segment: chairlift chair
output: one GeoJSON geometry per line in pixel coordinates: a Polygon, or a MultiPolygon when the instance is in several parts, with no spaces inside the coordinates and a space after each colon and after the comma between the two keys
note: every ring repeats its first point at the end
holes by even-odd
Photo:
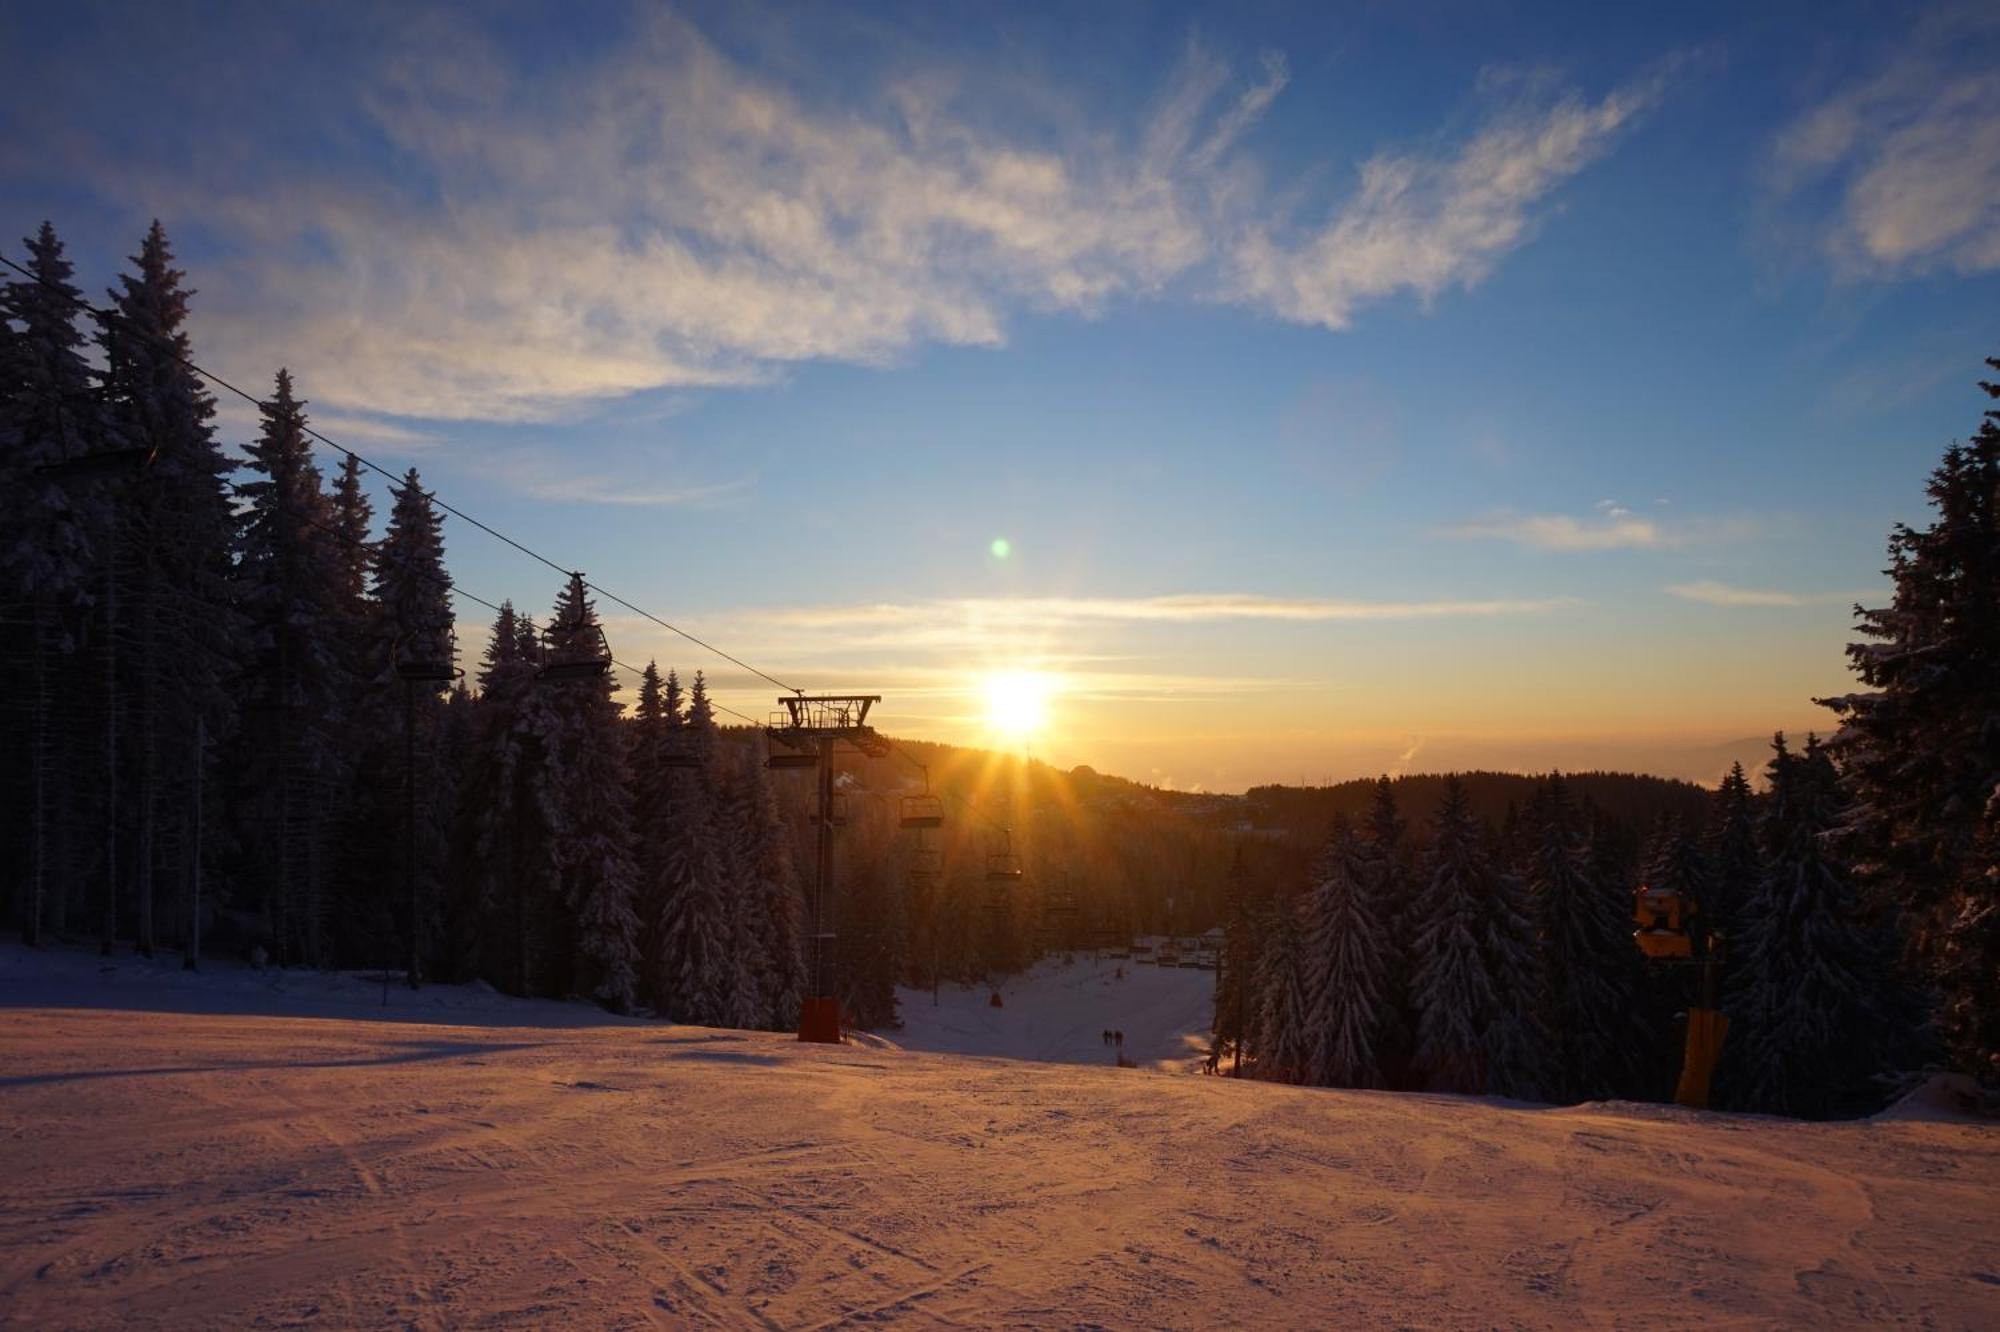
{"type": "Polygon", "coordinates": [[[905,829],[922,830],[940,828],[944,822],[942,804],[939,798],[931,793],[929,788],[928,769],[923,768],[923,789],[921,793],[902,796],[900,803],[899,825],[905,829]]]}
{"type": "Polygon", "coordinates": [[[920,845],[908,851],[907,872],[912,879],[934,879],[942,873],[942,855],[938,849],[920,845]]]}
{"type": "MultiPolygon", "coordinates": [[[[845,793],[836,792],[831,795],[829,814],[829,824],[835,828],[847,826],[848,818],[848,798],[845,793]]],[[[814,809],[809,816],[811,822],[817,824],[820,818],[818,811],[814,809]]]]}
{"type": "Polygon", "coordinates": [[[818,768],[819,756],[815,750],[798,747],[781,738],[775,729],[766,732],[767,746],[766,768],[773,770],[801,770],[818,768]]]}
{"type": "Polygon", "coordinates": [[[922,830],[940,828],[944,821],[941,801],[938,797],[929,794],[903,795],[900,804],[900,824],[901,828],[922,830]]]}
{"type": "Polygon", "coordinates": [[[603,677],[610,669],[613,657],[601,625],[571,620],[552,624],[543,632],[542,665],[538,673],[539,680],[558,683],[589,680],[603,677]]]}
{"type": "Polygon", "coordinates": [[[1021,880],[1023,874],[1019,858],[1012,852],[1010,833],[1002,832],[987,857],[986,877],[990,883],[1001,884],[1021,880]]]}

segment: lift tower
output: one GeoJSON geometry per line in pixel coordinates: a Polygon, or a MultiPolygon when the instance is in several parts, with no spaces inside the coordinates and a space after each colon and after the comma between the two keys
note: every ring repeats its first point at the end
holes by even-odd
{"type": "Polygon", "coordinates": [[[887,757],[892,746],[867,724],[868,713],[880,695],[796,695],[779,698],[784,710],[773,717],[766,733],[772,747],[769,765],[775,769],[813,767],[817,773],[816,868],[811,904],[811,993],[803,1002],[799,1034],[801,1042],[839,1043],[841,1027],[834,975],[833,834],[836,825],[833,783],[835,751],[843,744],[870,757],[887,757]]]}

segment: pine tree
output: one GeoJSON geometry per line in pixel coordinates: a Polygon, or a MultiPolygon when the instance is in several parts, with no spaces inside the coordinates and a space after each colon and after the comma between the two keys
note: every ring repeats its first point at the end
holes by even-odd
{"type": "Polygon", "coordinates": [[[243,484],[237,574],[252,647],[242,680],[246,714],[232,766],[240,785],[235,802],[252,880],[274,886],[264,907],[278,932],[282,955],[321,965],[331,964],[331,802],[344,781],[343,729],[353,690],[339,633],[345,623],[342,584],[344,556],[328,533],[330,511],[304,429],[305,415],[286,370],[278,371],[273,399],[261,405],[262,430],[250,449],[248,467],[257,477],[243,484]]]}
{"type": "Polygon", "coordinates": [[[1450,777],[1435,819],[1426,865],[1428,881],[1417,905],[1419,923],[1415,933],[1416,1064],[1432,1090],[1480,1093],[1488,1088],[1488,1060],[1484,1041],[1499,1012],[1499,999],[1490,970],[1485,914],[1494,908],[1496,871],[1483,844],[1483,831],[1471,811],[1463,783],[1450,777]]]}
{"type": "Polygon", "coordinates": [[[778,812],[775,793],[757,751],[745,748],[737,754],[738,772],[734,809],[732,858],[748,923],[745,945],[753,951],[750,970],[758,986],[755,1024],[783,1030],[796,1023],[805,989],[802,902],[793,869],[785,828],[778,812]]]}
{"type": "Polygon", "coordinates": [[[1719,933],[1726,941],[1735,935],[1742,908],[1762,879],[1763,866],[1758,844],[1756,818],[1751,787],[1740,763],[1735,764],[1719,785],[1712,805],[1709,828],[1704,847],[1707,870],[1704,895],[1701,906],[1708,928],[1719,933]]]}
{"type": "Polygon", "coordinates": [[[1304,1080],[1318,1086],[1369,1087],[1380,1085],[1381,1076],[1377,1053],[1382,1031],[1386,965],[1389,959],[1386,930],[1381,923],[1368,843],[1344,820],[1338,822],[1320,862],[1310,903],[1307,936],[1311,968],[1308,995],[1312,1012],[1304,1080]]]}
{"type": "Polygon", "coordinates": [[[438,938],[443,890],[441,877],[453,775],[438,759],[444,708],[440,695],[449,685],[456,654],[450,578],[445,569],[441,515],[412,467],[397,488],[386,533],[373,552],[370,616],[369,693],[373,716],[371,749],[377,774],[395,773],[359,802],[381,816],[377,829],[395,828],[399,844],[394,855],[397,910],[389,911],[411,985],[447,950],[438,938]]]}
{"type": "MultiPolygon", "coordinates": [[[[243,657],[232,579],[234,519],[224,480],[232,465],[213,440],[213,401],[187,363],[193,352],[185,328],[189,296],[157,220],[133,259],[137,272],[122,277],[100,337],[104,360],[102,391],[111,429],[124,445],[152,450],[143,485],[119,509],[120,534],[103,618],[131,648],[119,654],[119,672],[130,680],[131,717],[122,751],[132,759],[131,799],[122,802],[134,825],[130,863],[136,933],[142,949],[150,947],[154,924],[154,886],[161,823],[169,823],[180,862],[169,877],[191,882],[190,848],[215,841],[188,835],[197,773],[205,763],[203,738],[228,735],[235,711],[228,687],[231,664],[243,657]]],[[[114,856],[101,906],[107,950],[114,936],[124,856],[114,856]]]]}
{"type": "Polygon", "coordinates": [[[1896,1013],[1879,956],[1856,910],[1855,895],[1844,871],[1826,852],[1827,837],[1843,818],[1837,776],[1824,748],[1810,738],[1804,753],[1793,755],[1779,734],[1769,769],[1770,794],[1763,827],[1766,875],[1744,912],[1740,944],[1733,952],[1728,1007],[1735,1024],[1726,1052],[1728,1085],[1741,1108],[1819,1118],[1867,1107],[1870,1077],[1882,1071],[1896,1013]]]}
{"type": "Polygon", "coordinates": [[[1254,1024],[1252,1013],[1258,938],[1253,919],[1252,889],[1244,847],[1239,842],[1234,849],[1225,885],[1225,940],[1220,956],[1212,1024],[1215,1051],[1232,1055],[1232,1073],[1239,1072],[1249,1030],[1254,1024]]]}
{"type": "Polygon", "coordinates": [[[559,882],[555,853],[557,812],[549,740],[554,724],[548,713],[548,693],[536,683],[539,639],[531,618],[518,615],[510,603],[502,603],[478,676],[479,691],[468,726],[466,776],[460,793],[455,855],[465,918],[483,923],[470,969],[516,995],[548,992],[548,923],[556,917],[559,882]]]}
{"type": "MultiPolygon", "coordinates": [[[[2000,934],[1991,923],[2000,906],[1984,834],[2000,784],[2000,726],[1995,723],[2000,682],[2000,409],[1988,409],[1970,442],[1949,447],[1926,487],[1936,518],[1926,529],[1897,525],[1888,542],[1893,594],[1887,607],[1857,610],[1861,640],[1850,645],[1847,656],[1864,690],[1823,700],[1843,721],[1830,746],[1854,803],[1840,834],[1871,914],[1898,915],[1913,964],[1937,993],[1941,1038],[1961,1066],[2000,1082],[2000,934]]],[[[2000,399],[2000,384],[1981,381],[1988,399],[2000,399]]]]}
{"type": "Polygon", "coordinates": [[[5,864],[22,868],[8,899],[26,942],[40,943],[52,893],[58,897],[75,865],[59,853],[61,825],[90,802],[63,756],[93,748],[77,724],[88,711],[76,683],[93,594],[114,507],[101,483],[63,482],[41,469],[112,447],[74,320],[81,298],[53,227],[46,223],[25,243],[31,278],[0,286],[0,532],[0,606],[7,609],[6,633],[0,636],[0,688],[28,706],[0,713],[0,749],[28,758],[6,780],[25,779],[25,791],[0,790],[0,818],[10,834],[0,846],[20,848],[5,864]]]}
{"type": "Polygon", "coordinates": [[[1528,885],[1543,940],[1543,1021],[1550,1038],[1550,1092],[1563,1102],[1603,1099],[1628,1093],[1636,1078],[1633,1063],[1638,1021],[1637,954],[1630,940],[1625,901],[1619,885],[1597,879],[1586,816],[1571,797],[1567,784],[1558,772],[1539,784],[1526,816],[1529,845],[1528,885]]]}
{"type": "Polygon", "coordinates": [[[1266,940],[1257,1049],[1257,1074],[1267,1080],[1296,1084],[1305,1080],[1314,1058],[1315,1013],[1310,990],[1310,971],[1296,902],[1284,901],[1275,904],[1274,915],[1266,940]]]}
{"type": "MultiPolygon", "coordinates": [[[[549,751],[552,757],[555,849],[563,902],[568,912],[569,986],[619,1011],[630,1008],[636,997],[640,925],[634,908],[637,896],[624,736],[611,673],[603,673],[549,685],[549,751]]],[[[601,632],[581,575],[574,574],[556,603],[548,636],[548,654],[552,661],[585,659],[602,651],[601,632]]]]}
{"type": "Polygon", "coordinates": [[[674,1021],[707,1026],[726,1025],[734,1015],[730,926],[725,880],[727,870],[717,835],[713,714],[702,675],[697,673],[691,693],[682,744],[697,761],[670,826],[665,862],[666,887],[656,928],[659,941],[658,1009],[674,1021]]]}
{"type": "Polygon", "coordinates": [[[1407,826],[1398,809],[1393,781],[1385,774],[1378,778],[1367,815],[1361,826],[1361,847],[1376,918],[1384,934],[1382,1026],[1378,1036],[1377,1056],[1387,1086],[1402,1086],[1410,1082],[1417,1017],[1411,988],[1414,969],[1413,936],[1417,920],[1406,843],[1407,826]]]}
{"type": "Polygon", "coordinates": [[[342,577],[341,590],[345,600],[358,614],[374,564],[374,547],[371,539],[373,515],[373,505],[362,483],[363,466],[356,455],[346,454],[331,495],[331,523],[341,556],[342,577]]]}

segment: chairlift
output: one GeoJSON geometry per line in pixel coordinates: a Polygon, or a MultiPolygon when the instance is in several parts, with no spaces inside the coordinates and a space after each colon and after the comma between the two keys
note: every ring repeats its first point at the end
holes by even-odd
{"type": "Polygon", "coordinates": [[[819,763],[819,755],[815,750],[801,747],[780,738],[779,729],[775,726],[766,732],[767,748],[766,768],[772,770],[797,770],[816,769],[819,763]]]}
{"type": "MultiPolygon", "coordinates": [[[[845,827],[848,821],[848,797],[845,793],[835,792],[830,796],[829,817],[828,822],[833,827],[845,827]]],[[[818,811],[814,809],[809,816],[811,822],[816,824],[821,820],[818,811]]]]}
{"type": "Polygon", "coordinates": [[[995,842],[994,849],[990,850],[987,857],[986,877],[989,883],[1002,884],[1020,880],[1023,876],[1020,860],[1012,851],[1010,833],[1003,831],[995,842]]]}
{"type": "Polygon", "coordinates": [[[551,682],[587,681],[605,677],[613,663],[612,653],[601,625],[584,619],[581,612],[581,573],[571,575],[578,599],[562,618],[551,622],[542,634],[542,662],[537,678],[551,682]]]}
{"type": "Polygon", "coordinates": [[[924,790],[918,794],[906,795],[901,798],[899,823],[902,828],[920,830],[940,828],[944,823],[941,799],[930,793],[927,767],[924,771],[924,790]]]}
{"type": "Polygon", "coordinates": [[[908,876],[917,880],[928,880],[937,878],[942,873],[942,855],[938,849],[925,846],[921,846],[910,849],[906,863],[908,876]]]}

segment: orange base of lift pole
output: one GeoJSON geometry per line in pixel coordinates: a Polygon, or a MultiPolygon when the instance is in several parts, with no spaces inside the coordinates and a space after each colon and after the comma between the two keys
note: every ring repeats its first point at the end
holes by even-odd
{"type": "Polygon", "coordinates": [[[803,1042],[841,1043],[841,1027],[838,1000],[833,997],[808,998],[803,1001],[798,1039],[803,1042]]]}

